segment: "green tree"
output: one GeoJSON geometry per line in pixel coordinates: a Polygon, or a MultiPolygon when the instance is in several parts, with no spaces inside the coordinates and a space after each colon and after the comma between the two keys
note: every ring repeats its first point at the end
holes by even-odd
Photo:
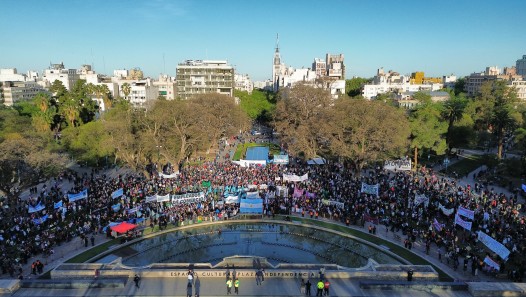
{"type": "Polygon", "coordinates": [[[454,91],[455,95],[461,95],[459,94],[464,93],[465,86],[465,82],[466,82],[465,78],[459,78],[455,83],[454,87],[454,91]]]}
{"type": "Polygon", "coordinates": [[[53,94],[55,97],[59,98],[66,94],[68,92],[66,88],[61,81],[57,80],[55,80],[51,85],[49,89],[53,94]]]}
{"type": "Polygon", "coordinates": [[[252,120],[256,120],[260,122],[269,122],[271,119],[271,115],[275,108],[275,104],[273,101],[273,95],[266,91],[258,90],[254,90],[250,95],[248,92],[235,90],[234,92],[234,96],[240,99],[240,107],[252,120]]]}
{"type": "Polygon", "coordinates": [[[435,103],[430,102],[428,103],[424,103],[417,106],[416,110],[412,111],[409,118],[411,130],[411,145],[414,150],[414,168],[416,169],[418,165],[418,153],[420,149],[428,149],[433,151],[438,155],[444,154],[446,147],[446,142],[444,137],[447,132],[448,122],[442,121],[441,112],[442,114],[441,106],[435,103]]]}
{"type": "Polygon", "coordinates": [[[337,156],[342,157],[353,163],[359,173],[364,164],[382,160],[386,158],[403,156],[406,152],[409,144],[410,129],[408,120],[403,111],[380,101],[358,100],[354,100],[346,98],[342,98],[335,103],[331,110],[329,119],[331,135],[330,144],[331,152],[337,156]]]}
{"type": "Polygon", "coordinates": [[[359,77],[354,77],[354,78],[346,80],[346,84],[345,91],[348,96],[353,97],[360,96],[363,85],[369,83],[372,79],[368,79],[359,77]]]}
{"type": "Polygon", "coordinates": [[[450,92],[450,98],[446,101],[443,104],[442,116],[448,123],[448,127],[446,137],[446,142],[449,149],[451,148],[451,139],[455,122],[458,122],[463,117],[464,111],[469,101],[461,94],[457,96],[454,92],[450,92]]]}
{"type": "Polygon", "coordinates": [[[124,99],[128,99],[128,97],[131,92],[131,87],[129,83],[124,83],[121,87],[121,91],[122,91],[124,95],[124,99]]]}

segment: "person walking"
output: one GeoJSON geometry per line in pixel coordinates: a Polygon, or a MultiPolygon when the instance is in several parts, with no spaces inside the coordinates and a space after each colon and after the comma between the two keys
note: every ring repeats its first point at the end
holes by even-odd
{"type": "Polygon", "coordinates": [[[230,278],[226,281],[227,289],[227,295],[230,295],[231,294],[231,290],[233,283],[231,279],[230,278]]]}
{"type": "Polygon", "coordinates": [[[262,272],[260,268],[256,273],[256,285],[261,285],[262,283],[262,272]]]}
{"type": "Polygon", "coordinates": [[[311,296],[311,288],[312,284],[311,284],[310,280],[307,280],[306,285],[305,283],[305,287],[306,293],[304,293],[308,296],[311,296]]]}
{"type": "Polygon", "coordinates": [[[317,295],[315,296],[323,296],[324,282],[320,279],[317,283],[317,295]]]}
{"type": "Polygon", "coordinates": [[[200,293],[200,280],[197,274],[196,274],[194,279],[195,289],[195,297],[199,297],[200,293]]]}
{"type": "Polygon", "coordinates": [[[240,282],[238,278],[236,280],[235,278],[234,287],[234,288],[236,295],[239,294],[239,288],[240,282]]]}
{"type": "Polygon", "coordinates": [[[135,286],[136,288],[140,288],[140,285],[139,284],[141,279],[139,275],[137,274],[135,274],[134,279],[135,286]]]}
{"type": "Polygon", "coordinates": [[[90,241],[91,239],[91,244],[93,247],[95,243],[95,239],[94,235],[91,235],[90,241]]]}
{"type": "Polygon", "coordinates": [[[192,283],[188,282],[190,283],[187,283],[187,291],[186,296],[188,297],[192,297],[192,293],[193,291],[192,287],[192,283]]]}
{"type": "Polygon", "coordinates": [[[300,288],[300,293],[303,295],[305,295],[306,291],[306,285],[304,279],[301,279],[300,288]]]}

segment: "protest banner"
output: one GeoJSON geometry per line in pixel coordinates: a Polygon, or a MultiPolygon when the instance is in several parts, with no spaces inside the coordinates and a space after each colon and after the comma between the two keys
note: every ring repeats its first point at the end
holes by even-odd
{"type": "Polygon", "coordinates": [[[29,205],[28,209],[28,213],[33,213],[38,212],[46,208],[45,207],[40,201],[36,206],[33,206],[29,205]]]}
{"type": "Polygon", "coordinates": [[[457,214],[455,217],[455,224],[459,225],[465,229],[471,232],[472,222],[470,222],[462,220],[462,219],[458,213],[457,214]]]}
{"type": "Polygon", "coordinates": [[[304,174],[305,175],[300,176],[293,174],[283,174],[283,181],[300,182],[302,182],[308,180],[308,173],[304,174]]]}
{"type": "Polygon", "coordinates": [[[123,196],[123,188],[121,188],[117,190],[112,193],[111,196],[113,199],[117,198],[121,196],[123,196]]]}
{"type": "Polygon", "coordinates": [[[502,258],[502,259],[507,260],[508,256],[509,256],[510,252],[504,245],[492,238],[492,237],[481,231],[478,231],[478,240],[483,243],[483,244],[502,258]]]}
{"type": "Polygon", "coordinates": [[[457,214],[463,216],[472,220],[474,219],[474,211],[467,209],[461,206],[460,206],[458,210],[457,209],[457,214]]]}
{"type": "Polygon", "coordinates": [[[412,168],[411,162],[410,158],[405,160],[401,159],[399,160],[386,160],[384,164],[384,168],[385,170],[396,171],[410,171],[412,168]]]}
{"type": "Polygon", "coordinates": [[[426,195],[422,194],[418,195],[415,195],[414,204],[414,206],[419,206],[422,202],[427,207],[429,203],[429,199],[426,195]]]}
{"type": "Polygon", "coordinates": [[[372,194],[378,196],[379,192],[379,185],[377,184],[373,185],[369,185],[363,182],[362,183],[361,192],[363,193],[372,194]]]}
{"type": "Polygon", "coordinates": [[[86,199],[88,196],[88,190],[86,189],[81,192],[74,194],[69,194],[67,195],[69,200],[69,202],[73,202],[77,200],[84,199],[86,199]]]}
{"type": "Polygon", "coordinates": [[[488,256],[486,256],[484,260],[484,264],[485,263],[489,266],[494,268],[496,271],[500,271],[500,265],[495,261],[488,256]]]}

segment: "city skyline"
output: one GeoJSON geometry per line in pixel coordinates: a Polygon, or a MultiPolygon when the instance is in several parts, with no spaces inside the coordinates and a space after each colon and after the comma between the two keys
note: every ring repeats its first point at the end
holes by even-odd
{"type": "Polygon", "coordinates": [[[46,2],[34,1],[3,1],[0,16],[0,27],[9,29],[0,47],[0,68],[16,68],[21,72],[35,70],[40,72],[52,63],[64,62],[66,68],[79,68],[81,64],[92,64],[96,72],[111,75],[114,69],[141,68],[147,76],[156,77],[162,72],[175,77],[177,64],[187,59],[226,60],[236,68],[236,72],[250,75],[253,80],[271,79],[273,53],[278,32],[282,60],[287,66],[309,68],[315,58],[324,58],[326,53],[345,54],[346,78],[354,76],[372,77],[380,67],[406,74],[416,71],[424,71],[427,76],[440,76],[452,73],[459,76],[482,70],[487,66],[511,67],[526,51],[526,33],[522,29],[524,21],[521,17],[526,8],[526,1],[512,0],[494,2],[444,1],[437,3],[410,1],[394,2],[356,1],[287,1],[245,2],[237,0],[219,2],[205,1],[170,1],[166,0],[144,1],[75,1],[46,2]]]}

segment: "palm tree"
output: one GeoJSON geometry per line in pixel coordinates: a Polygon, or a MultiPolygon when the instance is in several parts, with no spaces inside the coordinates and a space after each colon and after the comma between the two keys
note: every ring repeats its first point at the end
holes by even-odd
{"type": "Polygon", "coordinates": [[[34,101],[35,105],[38,107],[41,112],[46,113],[49,108],[50,102],[49,103],[49,98],[46,94],[40,93],[35,96],[34,101]]]}
{"type": "Polygon", "coordinates": [[[62,104],[61,109],[60,107],[60,112],[64,118],[65,118],[69,126],[70,124],[73,128],[75,126],[75,122],[78,118],[80,116],[80,112],[79,111],[78,106],[72,98],[65,98],[65,100],[62,104]]]}
{"type": "Polygon", "coordinates": [[[125,97],[125,99],[129,99],[127,98],[131,92],[131,87],[129,83],[124,83],[121,87],[121,89],[125,97]]]}
{"type": "Polygon", "coordinates": [[[443,111],[442,115],[444,119],[448,121],[448,127],[446,135],[446,141],[448,149],[450,149],[451,143],[451,135],[454,123],[458,121],[462,118],[463,114],[468,102],[466,98],[462,95],[456,96],[454,92],[450,92],[450,99],[445,102],[443,111]]]}

